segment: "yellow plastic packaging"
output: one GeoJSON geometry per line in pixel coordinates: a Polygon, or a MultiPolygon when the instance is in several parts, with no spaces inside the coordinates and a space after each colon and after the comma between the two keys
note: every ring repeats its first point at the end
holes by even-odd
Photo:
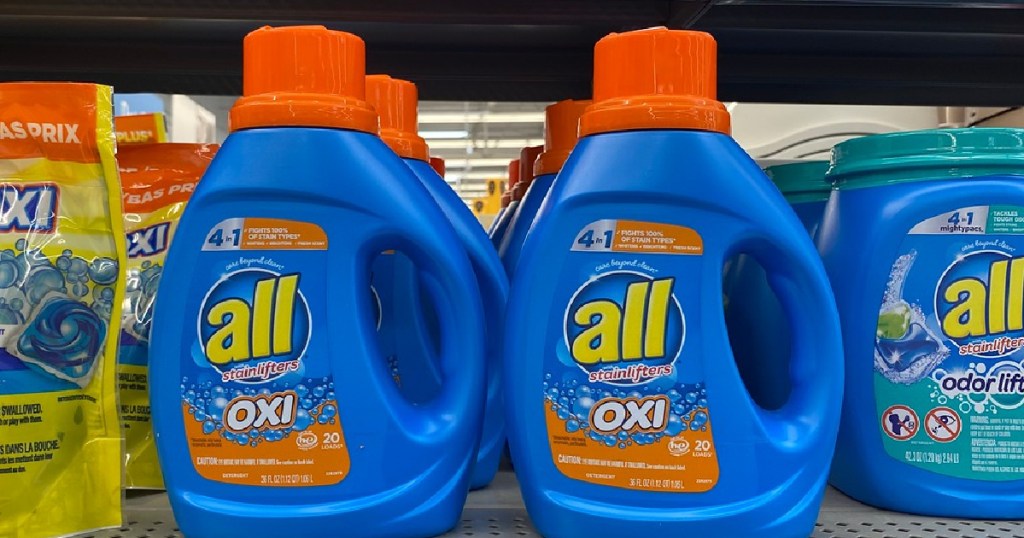
{"type": "Polygon", "coordinates": [[[46,538],[121,525],[122,439],[117,415],[116,362],[118,327],[124,293],[125,252],[120,193],[115,158],[111,87],[89,84],[52,83],[0,83],[0,536],[16,538],[46,538]]]}
{"type": "Polygon", "coordinates": [[[186,202],[215,154],[217,146],[210,144],[165,144],[120,145],[118,154],[127,241],[127,275],[118,360],[118,377],[120,393],[120,406],[126,444],[126,483],[128,488],[163,489],[163,482],[153,437],[148,389],[149,336],[152,318],[152,309],[163,266],[163,261],[186,202]]]}
{"type": "Polygon", "coordinates": [[[146,114],[115,116],[114,120],[116,143],[119,148],[126,145],[137,144],[162,143],[167,141],[166,119],[164,114],[157,112],[146,114]]]}

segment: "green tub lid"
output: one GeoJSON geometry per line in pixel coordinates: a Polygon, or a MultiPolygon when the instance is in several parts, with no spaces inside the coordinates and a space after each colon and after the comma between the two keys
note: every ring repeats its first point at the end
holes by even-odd
{"type": "Polygon", "coordinates": [[[855,188],[911,181],[979,177],[995,175],[1024,175],[1024,129],[1010,128],[957,128],[888,133],[854,138],[837,144],[832,151],[832,163],[827,176],[839,188],[855,188]]]}
{"type": "Polygon", "coordinates": [[[800,193],[819,193],[831,191],[832,185],[831,181],[825,177],[829,169],[829,161],[807,161],[771,166],[765,169],[767,175],[784,195],[788,195],[800,193]]]}

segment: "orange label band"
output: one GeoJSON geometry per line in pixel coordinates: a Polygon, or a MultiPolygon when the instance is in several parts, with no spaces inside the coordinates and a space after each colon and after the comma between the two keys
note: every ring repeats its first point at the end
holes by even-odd
{"type": "Polygon", "coordinates": [[[274,249],[327,250],[327,236],[320,227],[314,224],[278,219],[268,219],[248,218],[243,234],[242,245],[242,250],[274,249]]]}
{"type": "Polygon", "coordinates": [[[55,161],[72,161],[82,163],[100,163],[97,147],[97,86],[93,84],[47,83],[4,83],[0,88],[0,159],[44,158],[55,161]]]}
{"type": "Polygon", "coordinates": [[[612,245],[612,251],[621,252],[661,253],[676,254],[688,254],[699,255],[703,254],[703,245],[702,238],[692,229],[679,226],[663,224],[619,220],[617,226],[612,245]]]}
{"type": "Polygon", "coordinates": [[[328,240],[325,232],[316,224],[283,219],[263,218],[235,218],[224,220],[211,230],[203,246],[203,251],[224,250],[327,250],[328,240]]]}
{"type": "Polygon", "coordinates": [[[216,144],[142,144],[119,147],[117,157],[121,176],[124,207],[127,213],[151,213],[161,208],[188,201],[218,148],[216,144]]]}
{"type": "MultiPolygon", "coordinates": [[[[687,492],[702,492],[710,490],[718,482],[719,470],[713,447],[710,421],[703,423],[704,428],[691,431],[688,423],[683,431],[671,438],[664,438],[649,445],[629,445],[628,450],[589,439],[589,430],[580,429],[571,433],[566,431],[564,421],[560,420],[548,401],[545,412],[553,462],[562,473],[571,478],[633,490],[687,492]]],[[[610,417],[615,411],[607,411],[610,417]]]]}
{"type": "Polygon", "coordinates": [[[622,220],[605,219],[593,222],[581,231],[572,247],[572,251],[603,252],[624,252],[640,254],[703,255],[703,240],[695,230],[686,227],[668,224],[622,220]]]}
{"type": "MultiPolygon", "coordinates": [[[[183,408],[186,432],[192,458],[198,473],[206,479],[235,484],[285,487],[296,486],[332,485],[342,482],[349,472],[350,462],[341,424],[322,424],[314,421],[305,431],[291,431],[267,437],[267,430],[232,433],[216,430],[206,434],[203,422],[194,418],[196,410],[185,404],[183,408]]],[[[319,410],[328,405],[338,406],[336,402],[323,404],[319,410]]],[[[230,403],[224,413],[233,412],[230,403]]],[[[243,416],[245,410],[236,412],[243,416]]]]}

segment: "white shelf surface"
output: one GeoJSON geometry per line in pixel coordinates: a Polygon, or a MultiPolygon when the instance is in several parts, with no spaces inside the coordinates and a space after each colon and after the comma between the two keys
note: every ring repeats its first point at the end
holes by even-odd
{"type": "MultiPolygon", "coordinates": [[[[1024,521],[975,521],[937,518],[893,513],[872,508],[855,501],[834,490],[829,488],[813,537],[819,538],[1024,538],[1024,521]]],[[[540,537],[530,523],[522,502],[514,474],[502,471],[489,488],[471,493],[461,521],[446,537],[540,537]]],[[[131,492],[126,503],[126,527],[85,534],[82,538],[183,538],[175,524],[165,494],[131,492]]]]}

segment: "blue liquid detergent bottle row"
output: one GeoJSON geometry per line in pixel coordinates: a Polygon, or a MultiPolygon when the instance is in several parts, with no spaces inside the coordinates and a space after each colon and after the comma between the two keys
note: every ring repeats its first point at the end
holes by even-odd
{"type": "MultiPolygon", "coordinates": [[[[515,226],[520,219],[524,205],[524,198],[536,179],[534,163],[544,150],[544,145],[523,147],[520,152],[520,157],[517,161],[520,169],[517,182],[511,191],[511,204],[508,212],[506,228],[497,247],[498,254],[510,277],[505,260],[509,249],[512,244],[512,236],[516,233],[515,226]]],[[[525,225],[529,228],[529,221],[525,225]]]]}
{"type": "MultiPolygon", "coordinates": [[[[791,349],[789,338],[790,330],[777,298],[773,294],[764,271],[750,256],[740,255],[729,265],[724,275],[724,291],[726,299],[726,320],[732,348],[740,373],[756,402],[767,409],[778,409],[786,400],[790,391],[788,364],[791,349]]],[[[806,161],[768,167],[765,171],[782,193],[812,238],[820,224],[831,187],[825,176],[829,165],[828,161],[806,161]]]]}
{"type": "Polygon", "coordinates": [[[812,531],[823,494],[839,419],[842,373],[838,319],[824,270],[807,233],[768,178],[728,134],[730,118],[723,104],[715,100],[716,42],[706,33],[656,29],[609,35],[595,47],[594,102],[580,118],[580,140],[559,175],[526,240],[514,276],[507,315],[505,347],[506,410],[512,454],[529,515],[545,537],[615,537],[653,535],[805,537],[812,531]],[[794,334],[789,367],[791,395],[778,410],[768,411],[753,403],[733,361],[722,311],[722,268],[725,260],[740,251],[753,254],[764,267],[794,334]]]}
{"type": "MultiPolygon", "coordinates": [[[[467,277],[479,288],[485,311],[484,357],[479,359],[486,362],[487,371],[485,416],[471,481],[472,489],[486,487],[495,477],[505,440],[500,371],[501,336],[508,290],[507,279],[497,255],[483,228],[466,205],[430,164],[427,144],[417,133],[417,90],[413,83],[383,75],[367,76],[367,100],[379,113],[382,140],[403,159],[449,219],[472,265],[473,272],[467,277]]],[[[396,293],[381,294],[382,332],[390,341],[381,343],[383,347],[394,349],[394,372],[404,393],[417,403],[433,399],[444,384],[437,364],[435,347],[437,320],[432,307],[419,290],[421,279],[416,268],[403,254],[383,255],[373,267],[394,259],[391,283],[381,282],[386,287],[391,287],[396,293]],[[393,318],[395,327],[387,327],[393,318]]]]}
{"type": "Polygon", "coordinates": [[[509,225],[512,217],[519,203],[519,200],[513,200],[513,192],[520,179],[520,163],[519,159],[515,159],[509,162],[508,171],[508,179],[506,191],[501,198],[502,207],[499,212],[488,231],[489,236],[495,249],[499,249],[509,225]]]}
{"type": "Polygon", "coordinates": [[[151,369],[151,398],[158,451],[176,521],[186,537],[335,536],[340,531],[363,537],[435,536],[456,525],[465,502],[482,418],[485,386],[483,356],[484,315],[472,268],[450,223],[415,173],[377,137],[378,116],[365,101],[364,42],[355,36],[317,26],[255,30],[244,41],[244,94],[231,111],[232,130],[185,211],[168,256],[155,311],[151,369]],[[397,391],[378,346],[370,290],[370,264],[382,252],[393,248],[404,252],[425,275],[426,291],[439,312],[441,388],[431,401],[414,406],[397,391]]]}
{"type": "Polygon", "coordinates": [[[830,480],[841,491],[868,504],[905,512],[960,518],[1019,519],[1024,516],[1024,434],[1019,426],[1024,420],[1024,203],[1024,130],[979,128],[922,131],[877,135],[845,141],[834,148],[829,178],[836,184],[817,240],[834,289],[840,314],[846,358],[846,386],[839,439],[830,480]]]}
{"type": "Polygon", "coordinates": [[[529,191],[535,180],[535,169],[533,164],[544,151],[544,145],[540,145],[521,148],[519,160],[515,161],[519,164],[519,171],[516,184],[512,187],[510,205],[505,216],[507,223],[501,236],[501,240],[497,243],[497,252],[509,276],[512,276],[505,261],[509,248],[512,244],[512,236],[516,234],[516,223],[520,222],[520,226],[525,223],[528,230],[529,222],[519,217],[523,212],[525,195],[529,191]]]}
{"type": "Polygon", "coordinates": [[[446,175],[446,164],[444,159],[439,157],[429,157],[429,163],[431,167],[436,173],[440,177],[444,179],[446,175]]]}
{"type": "Polygon", "coordinates": [[[513,275],[525,239],[540,207],[554,182],[556,176],[577,142],[579,118],[590,101],[586,100],[565,100],[545,107],[545,142],[543,152],[528,166],[532,166],[534,178],[527,187],[520,203],[511,220],[499,250],[502,262],[508,275],[513,275]]]}

